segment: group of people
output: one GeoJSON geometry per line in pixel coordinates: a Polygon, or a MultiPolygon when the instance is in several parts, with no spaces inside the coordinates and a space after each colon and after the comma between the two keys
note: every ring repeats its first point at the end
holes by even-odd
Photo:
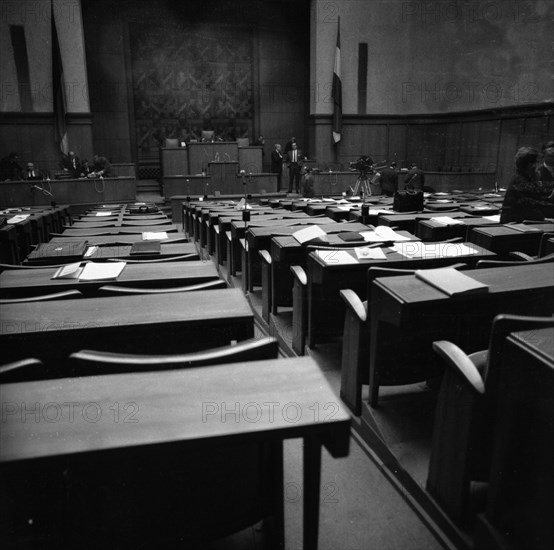
{"type": "Polygon", "coordinates": [[[291,194],[294,187],[296,193],[300,193],[300,183],[303,175],[311,173],[309,168],[304,168],[304,164],[306,157],[303,152],[299,147],[295,137],[293,136],[282,151],[281,144],[275,144],[274,149],[271,155],[271,172],[277,174],[278,186],[280,190],[283,170],[283,165],[287,165],[289,178],[288,191],[291,194]]]}
{"type": "MultiPolygon", "coordinates": [[[[91,164],[87,159],[81,160],[76,156],[74,152],[70,151],[67,155],[63,155],[62,159],[60,163],[60,167],[69,178],[74,179],[89,177],[108,177],[112,176],[112,168],[110,163],[107,158],[95,154],[91,164]]],[[[19,156],[16,152],[12,152],[8,155],[0,160],[0,181],[37,181],[49,179],[50,175],[48,171],[41,169],[33,162],[27,162],[24,168],[20,162],[19,156]]]]}

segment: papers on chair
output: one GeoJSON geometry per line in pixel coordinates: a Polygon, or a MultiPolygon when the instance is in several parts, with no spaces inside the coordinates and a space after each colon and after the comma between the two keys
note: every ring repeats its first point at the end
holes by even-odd
{"type": "Polygon", "coordinates": [[[143,232],[142,235],[142,239],[143,241],[154,240],[163,240],[168,238],[167,232],[143,232]]]}
{"type": "Polygon", "coordinates": [[[448,216],[438,216],[436,217],[432,217],[430,220],[445,226],[456,225],[464,225],[464,222],[461,221],[448,216]]]}
{"type": "Polygon", "coordinates": [[[374,231],[368,231],[360,232],[363,238],[367,242],[394,242],[409,241],[410,238],[399,234],[389,227],[387,226],[377,226],[374,231]]]}
{"type": "Polygon", "coordinates": [[[386,255],[382,248],[359,247],[355,247],[354,250],[358,259],[361,260],[367,259],[370,260],[386,260],[386,255]]]}
{"type": "Polygon", "coordinates": [[[110,211],[104,211],[102,212],[96,212],[95,216],[101,217],[112,216],[112,212],[110,211]]]}
{"type": "Polygon", "coordinates": [[[342,211],[349,211],[354,208],[356,208],[356,205],[351,204],[349,205],[338,205],[337,208],[338,209],[342,211]]]}
{"type": "Polygon", "coordinates": [[[498,215],[483,216],[483,219],[485,219],[489,220],[493,222],[500,223],[500,214],[496,214],[498,215]]]}
{"type": "Polygon", "coordinates": [[[423,270],[416,270],[415,276],[421,280],[443,292],[451,296],[461,294],[487,293],[489,288],[486,284],[481,283],[451,267],[423,270]]]}
{"type": "Polygon", "coordinates": [[[16,224],[21,222],[25,220],[30,217],[30,214],[26,214],[22,215],[16,215],[11,218],[7,220],[7,224],[16,224]]]}
{"type": "Polygon", "coordinates": [[[98,280],[115,279],[120,275],[126,264],[126,262],[105,262],[99,263],[89,262],[84,267],[79,277],[79,280],[98,280]]]}
{"type": "Polygon", "coordinates": [[[326,265],[342,265],[357,264],[359,263],[357,259],[346,251],[344,250],[316,250],[315,252],[316,256],[320,258],[326,265]]]}
{"type": "Polygon", "coordinates": [[[84,257],[87,258],[95,254],[98,249],[98,246],[89,246],[84,254],[84,257]]]}
{"type": "Polygon", "coordinates": [[[317,225],[310,225],[292,234],[292,236],[301,244],[316,239],[320,239],[327,238],[327,234],[317,225]]]}
{"type": "Polygon", "coordinates": [[[402,242],[404,243],[398,243],[391,247],[394,251],[408,258],[424,258],[426,259],[452,257],[453,258],[471,255],[477,255],[479,251],[463,243],[443,243],[402,242]]]}
{"type": "Polygon", "coordinates": [[[77,263],[68,264],[59,268],[55,273],[51,279],[65,278],[74,279],[78,278],[81,273],[83,269],[80,262],[75,262],[77,263]]]}

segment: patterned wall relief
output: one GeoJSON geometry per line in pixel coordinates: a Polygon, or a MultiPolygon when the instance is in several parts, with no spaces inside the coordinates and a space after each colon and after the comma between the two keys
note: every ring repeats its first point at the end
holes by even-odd
{"type": "Polygon", "coordinates": [[[254,110],[252,77],[253,73],[252,35],[250,30],[240,29],[203,29],[178,26],[161,28],[154,28],[150,26],[134,25],[130,29],[133,87],[135,108],[135,124],[137,135],[138,159],[145,160],[158,156],[158,148],[166,138],[176,138],[180,141],[201,140],[203,130],[214,130],[215,139],[230,141],[242,137],[252,138],[252,129],[254,110]]]}

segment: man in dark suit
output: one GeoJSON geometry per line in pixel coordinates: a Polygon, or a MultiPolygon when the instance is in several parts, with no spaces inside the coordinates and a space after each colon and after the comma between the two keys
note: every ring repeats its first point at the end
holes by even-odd
{"type": "Polygon", "coordinates": [[[62,164],[63,170],[69,174],[74,179],[79,177],[81,173],[81,164],[79,159],[73,151],[69,151],[67,155],[62,159],[62,164]]]}
{"type": "Polygon", "coordinates": [[[23,173],[23,179],[27,181],[38,181],[44,179],[43,173],[38,168],[34,166],[34,163],[28,162],[25,169],[23,173]]]}
{"type": "Polygon", "coordinates": [[[274,149],[271,154],[271,173],[277,174],[277,182],[278,184],[277,189],[279,190],[281,187],[282,174],[283,156],[281,152],[281,144],[275,144],[274,149]]]}
{"type": "Polygon", "coordinates": [[[299,193],[301,174],[301,170],[303,165],[304,157],[301,150],[299,150],[296,143],[292,143],[292,149],[286,154],[286,160],[289,170],[289,182],[288,193],[292,193],[293,184],[294,184],[295,192],[299,193]]]}
{"type": "Polygon", "coordinates": [[[405,187],[412,187],[417,190],[422,190],[425,182],[425,177],[423,171],[417,167],[416,163],[414,162],[406,175],[404,181],[405,187]]]}
{"type": "Polygon", "coordinates": [[[14,181],[21,180],[23,175],[23,171],[19,163],[19,155],[15,152],[11,152],[8,156],[3,158],[0,162],[0,181],[14,181]]]}
{"type": "Polygon", "coordinates": [[[97,176],[108,177],[112,176],[112,168],[110,163],[107,158],[97,155],[93,155],[93,174],[97,176]]]}
{"type": "Polygon", "coordinates": [[[380,182],[383,193],[388,196],[393,196],[397,190],[398,186],[398,173],[396,169],[396,162],[391,162],[389,167],[386,167],[380,170],[380,177],[379,182],[380,182]]]}

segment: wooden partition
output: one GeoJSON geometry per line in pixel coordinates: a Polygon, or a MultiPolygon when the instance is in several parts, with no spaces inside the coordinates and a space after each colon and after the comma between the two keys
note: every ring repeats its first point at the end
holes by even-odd
{"type": "Polygon", "coordinates": [[[104,202],[127,201],[136,201],[136,179],[131,177],[119,177],[121,178],[87,179],[66,179],[32,182],[21,181],[11,182],[0,182],[0,206],[4,207],[49,205],[54,201],[59,204],[96,204],[104,202]]]}

